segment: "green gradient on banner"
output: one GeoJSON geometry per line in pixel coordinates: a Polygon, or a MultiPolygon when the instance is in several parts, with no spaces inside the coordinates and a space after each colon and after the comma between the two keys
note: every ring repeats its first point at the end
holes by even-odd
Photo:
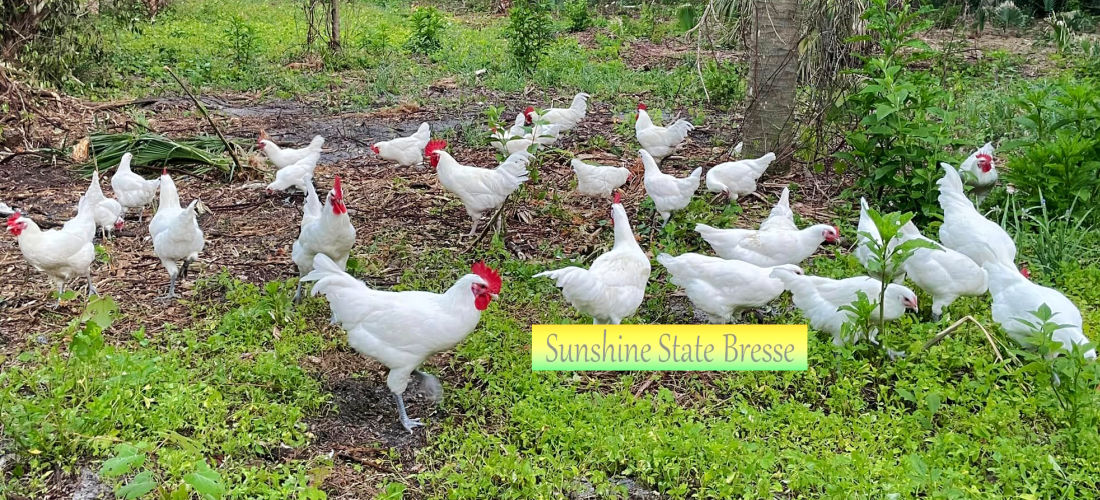
{"type": "Polygon", "coordinates": [[[808,347],[808,329],[806,325],[532,325],[532,370],[669,371],[764,370],[787,371],[807,369],[808,347]]]}

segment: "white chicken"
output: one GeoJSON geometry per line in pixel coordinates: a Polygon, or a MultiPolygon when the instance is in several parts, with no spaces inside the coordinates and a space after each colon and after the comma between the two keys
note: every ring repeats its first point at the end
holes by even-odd
{"type": "Polygon", "coordinates": [[[296,149],[290,148],[281,148],[269,139],[265,132],[262,131],[258,143],[258,147],[275,166],[279,169],[283,169],[301,161],[306,158],[315,155],[318,159],[313,161],[314,165],[319,160],[325,140],[322,136],[318,135],[314,136],[308,146],[296,149]]]}
{"type": "Polygon", "coordinates": [[[723,193],[732,201],[736,201],[739,197],[755,192],[757,187],[756,181],[759,179],[776,157],[775,153],[769,153],[758,159],[746,159],[722,163],[708,170],[705,179],[707,191],[714,193],[723,193]]]}
{"type": "Polygon", "coordinates": [[[89,204],[83,204],[76,217],[65,223],[62,228],[56,228],[43,232],[34,221],[15,210],[7,219],[7,228],[10,234],[16,237],[21,252],[29,264],[36,269],[46,274],[57,288],[58,300],[52,307],[59,306],[66,282],[73,277],[83,277],[87,279],[87,291],[88,295],[97,293],[91,279],[91,264],[95,256],[95,250],[92,241],[95,230],[92,209],[89,204]],[[88,229],[90,225],[91,229],[90,235],[88,229]]]}
{"type": "Polygon", "coordinates": [[[314,171],[320,158],[319,152],[315,153],[311,153],[294,163],[279,169],[276,173],[275,179],[265,188],[269,194],[279,191],[284,191],[289,188],[293,187],[304,193],[306,189],[306,183],[313,177],[314,171]]]}
{"type": "MultiPolygon", "coordinates": [[[[989,277],[989,291],[992,297],[992,318],[1011,336],[1019,343],[1026,345],[1028,337],[1034,334],[1034,329],[1023,322],[1035,324],[1039,322],[1031,313],[1038,310],[1045,303],[1054,315],[1050,321],[1063,326],[1053,332],[1053,339],[1061,343],[1065,349],[1070,350],[1073,344],[1084,345],[1090,340],[1084,335],[1082,317],[1078,308],[1060,292],[1031,282],[1012,266],[1000,261],[989,261],[982,265],[989,277]]],[[[1084,354],[1088,359],[1096,359],[1096,349],[1091,349],[1084,354]]]]}
{"type": "MultiPolygon", "coordinates": [[[[869,245],[872,240],[877,242],[881,245],[882,239],[877,227],[868,212],[870,206],[862,196],[860,202],[860,213],[857,228],[857,245],[853,253],[862,266],[869,271],[873,253],[869,245]],[[864,234],[870,235],[871,241],[864,234]]],[[[889,246],[888,250],[893,251],[903,240],[900,235],[919,235],[919,230],[910,220],[899,230],[899,235],[894,238],[889,246]]],[[[888,275],[894,283],[900,283],[906,278],[901,266],[889,266],[888,275]]]]}
{"type": "MultiPolygon", "coordinates": [[[[812,328],[831,334],[833,338],[833,343],[838,346],[858,341],[860,339],[844,338],[843,325],[855,319],[853,313],[839,309],[857,300],[858,292],[862,291],[875,307],[877,320],[878,301],[881,284],[879,280],[866,276],[861,276],[838,280],[823,277],[799,275],[785,268],[777,268],[770,274],[784,283],[785,288],[791,291],[794,305],[801,310],[812,328]]],[[[891,283],[887,285],[884,301],[883,321],[892,321],[898,319],[907,310],[918,311],[917,298],[913,291],[901,285],[891,283]]],[[[869,341],[877,346],[876,333],[872,331],[869,341]]]]}
{"type": "Polygon", "coordinates": [[[605,197],[611,195],[614,190],[619,188],[631,179],[632,173],[624,167],[600,166],[586,163],[579,159],[574,158],[570,161],[577,178],[577,191],[584,195],[605,197]]]}
{"type": "Polygon", "coordinates": [[[940,239],[943,245],[967,256],[979,265],[992,261],[1000,261],[1014,268],[1016,247],[1012,237],[998,224],[987,219],[979,213],[965,195],[962,181],[957,171],[948,163],[940,163],[946,175],[938,181],[940,193],[938,200],[944,212],[944,220],[939,230],[940,239]]]}
{"type": "Polygon", "coordinates": [[[678,120],[668,127],[655,126],[646,110],[645,103],[638,103],[637,117],[635,125],[636,138],[641,146],[658,161],[662,160],[676,151],[687,137],[689,132],[695,128],[690,122],[682,119],[678,120]]]}
{"type": "Polygon", "coordinates": [[[687,207],[699,186],[702,168],[698,167],[685,178],[678,178],[661,172],[655,159],[643,148],[639,153],[644,165],[644,175],[643,180],[647,195],[653,200],[657,212],[661,215],[663,224],[667,223],[673,211],[680,210],[687,207]]]}
{"type": "Polygon", "coordinates": [[[796,265],[812,255],[823,242],[836,243],[839,239],[839,228],[826,224],[819,224],[800,229],[795,225],[792,212],[789,206],[789,189],[785,188],[778,202],[758,230],[744,229],[720,229],[704,224],[697,224],[695,229],[720,257],[727,259],[741,260],[762,267],[768,267],[790,264],[796,265]]]}
{"type": "Polygon", "coordinates": [[[114,230],[121,230],[124,225],[124,221],[122,217],[123,208],[119,201],[105,196],[99,183],[99,171],[94,170],[90,184],[83,198],[93,207],[93,217],[97,226],[100,230],[103,238],[107,238],[114,230]]]}
{"type": "MultiPolygon", "coordinates": [[[[491,130],[491,145],[503,154],[511,154],[523,150],[527,150],[533,141],[525,137],[527,132],[524,126],[527,119],[527,115],[528,111],[516,115],[514,125],[507,130],[503,130],[494,126],[491,130]]],[[[530,106],[527,110],[534,110],[530,106]]]]}
{"type": "Polygon", "coordinates": [[[571,266],[560,269],[538,273],[533,277],[547,277],[553,279],[567,301],[580,312],[592,316],[594,324],[618,324],[625,318],[633,315],[643,301],[646,285],[650,276],[651,266],[649,259],[637,243],[625,210],[621,204],[620,194],[616,192],[612,206],[612,221],[614,232],[614,244],[612,248],[595,259],[589,269],[571,266]]]}
{"type": "Polygon", "coordinates": [[[175,185],[165,171],[161,178],[161,197],[157,211],[150,223],[150,234],[153,241],[154,253],[160,260],[169,274],[170,282],[168,293],[162,299],[178,298],[175,290],[177,279],[186,279],[190,264],[197,259],[205,244],[203,233],[199,227],[197,220],[198,200],[194,200],[185,208],[180,208],[178,196],[175,185]],[[182,261],[182,265],[176,264],[182,261]]]}
{"type": "Polygon", "coordinates": [[[472,221],[471,231],[465,236],[471,236],[475,234],[479,222],[486,212],[499,208],[509,196],[528,179],[527,167],[532,155],[524,150],[511,155],[495,169],[487,169],[459,164],[445,149],[446,141],[431,141],[426,149],[431,165],[436,168],[439,180],[442,186],[459,197],[472,221]]]}
{"type": "MultiPolygon", "coordinates": [[[[322,206],[312,182],[307,183],[307,195],[303,210],[300,234],[292,247],[292,258],[298,268],[300,277],[306,276],[313,268],[314,257],[318,254],[324,254],[334,261],[341,269],[345,269],[350,253],[355,241],[356,231],[350,220],[343,198],[344,196],[340,177],[336,175],[332,191],[327,194],[324,206],[322,206]]],[[[300,299],[303,280],[299,280],[294,299],[295,303],[300,299]]]]}
{"type": "MultiPolygon", "coordinates": [[[[761,267],[742,261],[730,260],[693,253],[686,253],[676,257],[663,253],[656,258],[670,273],[672,283],[685,289],[688,297],[697,309],[706,313],[711,323],[728,323],[735,318],[739,318],[743,310],[761,307],[775,300],[785,289],[781,281],[769,275],[774,268],[761,267]]],[[[793,265],[778,266],[800,275],[803,270],[793,265]]]]}
{"type": "Polygon", "coordinates": [[[584,92],[576,94],[568,108],[551,108],[544,110],[542,114],[534,113],[532,108],[528,108],[529,112],[524,113],[528,115],[530,124],[540,119],[545,120],[549,125],[554,126],[560,132],[568,131],[577,126],[581,120],[585,119],[587,108],[587,100],[590,96],[584,92]]]}
{"type": "Polygon", "coordinates": [[[993,158],[994,149],[991,143],[987,143],[971,154],[959,167],[960,174],[964,177],[967,184],[972,186],[972,192],[975,197],[975,205],[980,206],[983,200],[995,186],[998,179],[998,174],[993,158]]]}
{"type": "Polygon", "coordinates": [[[915,226],[900,234],[900,242],[916,239],[927,241],[938,248],[917,248],[903,264],[902,269],[915,284],[932,296],[932,319],[938,322],[944,309],[960,296],[980,296],[987,292],[987,273],[967,256],[943,246],[923,236],[915,226]]]}
{"type": "Polygon", "coordinates": [[[440,386],[436,377],[416,370],[430,355],[452,348],[467,337],[478,325],[481,313],[501,291],[502,281],[498,273],[481,262],[472,265],[471,274],[466,274],[442,294],[419,291],[394,292],[374,290],[348,274],[325,254],[317,254],[312,270],[303,280],[315,282],[311,294],[322,294],[326,297],[335,318],[348,333],[348,343],[359,353],[379,361],[388,368],[387,386],[394,395],[401,424],[408,432],[422,423],[408,417],[403,396],[414,371],[438,390],[440,386]]]}
{"type": "Polygon", "coordinates": [[[394,162],[403,167],[413,166],[421,163],[423,159],[423,152],[430,139],[431,132],[429,123],[423,122],[415,133],[409,136],[396,138],[388,141],[377,142],[371,146],[371,150],[382,159],[394,162]]]}
{"type": "Polygon", "coordinates": [[[132,159],[132,153],[124,153],[115,173],[111,178],[111,185],[115,196],[122,206],[124,213],[132,208],[137,208],[139,212],[139,222],[143,220],[144,207],[151,203],[159,186],[159,179],[148,180],[133,172],[130,166],[132,159]]]}

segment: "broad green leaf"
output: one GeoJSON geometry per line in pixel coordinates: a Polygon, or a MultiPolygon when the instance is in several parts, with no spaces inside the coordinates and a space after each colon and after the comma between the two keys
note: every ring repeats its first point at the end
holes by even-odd
{"type": "Polygon", "coordinates": [[[221,478],[217,471],[211,469],[205,461],[201,461],[196,464],[196,471],[184,476],[184,481],[193,488],[198,494],[204,498],[213,499],[218,499],[225,495],[225,488],[221,478]]]}
{"type": "Polygon", "coordinates": [[[116,449],[116,455],[103,463],[100,470],[100,475],[106,477],[117,477],[128,473],[134,469],[144,464],[146,456],[136,448],[129,444],[120,444],[116,449]]]}
{"type": "Polygon", "coordinates": [[[139,498],[144,496],[157,487],[157,485],[152,471],[145,471],[138,474],[127,483],[116,490],[116,495],[121,498],[130,500],[139,498]]]}

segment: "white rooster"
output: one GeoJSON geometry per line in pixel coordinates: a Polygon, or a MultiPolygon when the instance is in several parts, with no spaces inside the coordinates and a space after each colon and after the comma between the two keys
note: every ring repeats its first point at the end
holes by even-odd
{"type": "MultiPolygon", "coordinates": [[[[775,300],[786,289],[781,281],[769,275],[774,268],[760,267],[742,261],[730,260],[693,253],[687,253],[674,257],[663,252],[656,258],[670,273],[672,283],[685,289],[688,297],[697,309],[706,313],[711,323],[728,323],[735,318],[739,318],[743,310],[761,307],[775,300]]],[[[778,266],[800,275],[803,270],[793,265],[778,266]]]]}
{"type": "Polygon", "coordinates": [[[637,117],[635,125],[636,137],[640,145],[659,162],[676,151],[687,137],[689,132],[695,128],[690,122],[682,119],[678,120],[668,127],[655,126],[647,112],[645,103],[638,103],[637,117]]]}
{"type": "Polygon", "coordinates": [[[111,185],[115,196],[123,208],[124,213],[132,208],[139,208],[139,224],[143,219],[144,207],[151,203],[159,186],[159,179],[148,180],[133,172],[130,166],[132,159],[132,153],[125,153],[122,157],[120,163],[111,179],[111,185]]]}
{"type": "Polygon", "coordinates": [[[944,220],[939,230],[940,239],[943,245],[967,256],[979,265],[992,261],[1000,261],[1014,268],[1016,247],[1012,237],[998,224],[987,219],[979,213],[965,195],[963,184],[958,172],[948,163],[940,163],[945,175],[938,182],[940,193],[938,200],[944,212],[944,220]]]}
{"type": "MultiPolygon", "coordinates": [[[[300,234],[292,247],[292,258],[298,269],[301,278],[312,272],[315,255],[324,254],[334,261],[341,269],[345,268],[355,241],[356,231],[350,220],[344,200],[344,196],[340,177],[336,175],[332,190],[327,194],[324,206],[322,206],[312,182],[307,183],[307,195],[304,206],[300,234]]],[[[302,280],[299,281],[294,297],[295,303],[301,298],[302,280]]]]}
{"type": "Polygon", "coordinates": [[[932,317],[934,321],[939,321],[943,310],[960,296],[980,296],[987,292],[987,273],[967,256],[943,246],[921,235],[915,226],[899,235],[899,242],[915,239],[923,240],[938,247],[934,249],[924,248],[917,248],[902,265],[902,269],[915,284],[932,296],[932,317]]]}
{"type": "Polygon", "coordinates": [[[480,220],[487,212],[497,209],[503,204],[507,197],[528,179],[527,167],[532,155],[525,151],[516,152],[494,169],[488,169],[463,165],[459,163],[445,150],[446,141],[430,141],[426,149],[431,165],[436,168],[439,180],[444,188],[459,197],[472,221],[471,231],[466,236],[474,235],[480,220]]]}
{"type": "Polygon", "coordinates": [[[650,276],[651,266],[649,259],[637,243],[625,210],[621,204],[620,194],[616,192],[612,206],[612,222],[614,230],[614,244],[612,248],[595,259],[589,269],[571,266],[560,269],[538,273],[533,277],[547,277],[553,279],[567,301],[580,312],[592,316],[594,324],[618,324],[625,318],[633,315],[643,301],[646,285],[650,276]]]}
{"type": "Polygon", "coordinates": [[[322,136],[318,135],[314,136],[308,146],[296,149],[290,148],[281,148],[269,139],[266,133],[261,130],[260,137],[258,141],[258,147],[265,155],[279,170],[299,162],[308,157],[315,155],[319,159],[314,161],[315,164],[319,160],[325,140],[322,136]]]}
{"type": "Polygon", "coordinates": [[[739,197],[755,192],[757,188],[756,182],[776,158],[775,153],[769,153],[758,159],[746,159],[722,163],[708,170],[705,179],[706,188],[709,192],[725,194],[732,201],[736,201],[739,197]]]}
{"type": "Polygon", "coordinates": [[[965,178],[965,182],[973,187],[972,191],[975,197],[975,205],[980,206],[983,200],[995,186],[998,179],[998,173],[993,159],[994,149],[991,143],[987,143],[972,153],[959,167],[960,174],[965,178]]]}
{"type": "Polygon", "coordinates": [[[401,167],[413,166],[421,163],[423,159],[423,153],[430,139],[431,132],[429,123],[423,122],[415,133],[409,136],[396,138],[388,141],[377,142],[371,146],[371,151],[383,159],[397,163],[401,167]]]}
{"type": "Polygon", "coordinates": [[[83,198],[93,207],[93,217],[96,224],[100,229],[102,237],[107,238],[115,230],[121,230],[125,224],[122,217],[123,207],[119,201],[105,196],[99,183],[99,174],[98,169],[93,172],[90,184],[83,198]]]}
{"type": "Polygon", "coordinates": [[[97,293],[91,279],[90,267],[96,253],[92,241],[95,230],[92,209],[88,204],[83,204],[76,217],[65,223],[62,228],[56,228],[43,232],[34,221],[15,210],[7,219],[7,228],[10,234],[16,237],[21,252],[29,264],[36,269],[46,274],[57,288],[58,300],[52,307],[58,307],[67,281],[75,277],[83,277],[87,279],[87,295],[97,293]],[[90,235],[88,229],[90,225],[91,229],[90,235]]]}
{"type": "Polygon", "coordinates": [[[836,226],[820,224],[798,229],[793,220],[793,213],[789,206],[789,189],[785,188],[783,193],[767,219],[761,223],[759,230],[743,229],[720,229],[704,224],[697,224],[695,229],[721,258],[740,260],[764,267],[769,267],[790,264],[797,265],[813,254],[823,242],[836,243],[839,239],[839,230],[836,226]]]}
{"type": "MultiPolygon", "coordinates": [[[[876,306],[875,318],[877,321],[878,301],[881,284],[879,280],[866,276],[855,277],[839,280],[815,276],[800,275],[784,268],[776,268],[770,275],[781,280],[786,288],[791,291],[794,305],[801,310],[812,328],[831,334],[833,338],[833,343],[838,346],[858,341],[858,339],[844,338],[843,325],[854,319],[853,313],[840,310],[842,306],[849,305],[858,299],[858,292],[862,291],[870,302],[876,306]]],[[[901,285],[888,284],[884,300],[883,321],[892,321],[898,319],[907,310],[918,311],[917,298],[913,291],[901,285]]],[[[875,333],[871,331],[870,342],[877,345],[875,333]]]]}
{"type": "MultiPolygon", "coordinates": [[[[1064,295],[1056,290],[1033,283],[1012,266],[1000,261],[989,261],[982,265],[989,277],[989,291],[992,297],[992,316],[1010,336],[1020,343],[1026,345],[1027,339],[1035,331],[1023,321],[1035,324],[1039,322],[1031,313],[1038,310],[1045,303],[1054,315],[1050,321],[1061,326],[1053,332],[1053,339],[1062,343],[1064,348],[1070,351],[1072,344],[1082,345],[1090,341],[1084,334],[1082,317],[1078,308],[1064,295]]],[[[1091,349],[1084,355],[1090,359],[1096,359],[1096,349],[1091,349]]]]}
{"type": "Polygon", "coordinates": [[[349,345],[359,353],[379,361],[388,368],[387,386],[394,395],[401,424],[408,432],[422,423],[408,417],[403,396],[414,371],[435,390],[442,390],[437,378],[416,370],[430,355],[452,348],[467,337],[478,325],[481,313],[501,291],[502,281],[498,273],[481,262],[474,264],[470,273],[463,276],[443,294],[420,291],[389,292],[371,289],[361,281],[349,275],[326,255],[318,253],[313,264],[313,270],[302,280],[315,282],[311,294],[324,294],[336,320],[347,331],[349,345]]]}
{"type": "Polygon", "coordinates": [[[174,183],[165,171],[161,178],[161,189],[160,204],[150,223],[150,234],[153,241],[154,253],[160,260],[169,274],[170,282],[168,293],[162,299],[178,298],[175,290],[177,279],[186,279],[190,264],[197,259],[205,244],[204,236],[197,222],[197,213],[200,201],[195,199],[185,208],[180,208],[178,195],[174,183]]]}
{"type": "Polygon", "coordinates": [[[644,166],[644,175],[643,180],[647,195],[653,200],[657,212],[661,215],[663,224],[667,224],[672,212],[687,207],[699,186],[702,168],[698,167],[685,178],[678,178],[661,172],[655,160],[647,150],[643,149],[638,151],[644,166]]]}
{"type": "Polygon", "coordinates": [[[630,170],[624,167],[601,166],[586,163],[579,159],[573,158],[570,163],[577,177],[577,191],[584,195],[605,197],[611,195],[613,191],[628,182],[633,175],[630,170]]]}

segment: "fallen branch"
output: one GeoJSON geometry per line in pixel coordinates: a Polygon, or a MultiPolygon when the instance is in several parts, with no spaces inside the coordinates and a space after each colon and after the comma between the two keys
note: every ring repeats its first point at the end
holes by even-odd
{"type": "Polygon", "coordinates": [[[510,195],[505,199],[497,210],[490,219],[488,223],[479,235],[475,239],[462,253],[467,253],[473,249],[487,234],[492,228],[494,224],[501,216],[507,205],[510,195]]]}
{"type": "Polygon", "coordinates": [[[208,113],[205,107],[176,73],[168,66],[163,67],[177,82],[194,103],[200,112],[212,127],[221,141],[223,142],[233,161],[234,165],[230,169],[228,178],[229,182],[232,182],[235,170],[241,168],[241,163],[235,152],[234,146],[227,140],[221,130],[208,113]]]}
{"type": "Polygon", "coordinates": [[[1004,363],[1004,360],[991,335],[984,326],[971,316],[967,315],[952,324],[939,333],[923,345],[921,352],[925,351],[931,347],[939,343],[947,336],[956,330],[967,321],[974,323],[983,333],[994,352],[998,362],[1004,363]]]}

